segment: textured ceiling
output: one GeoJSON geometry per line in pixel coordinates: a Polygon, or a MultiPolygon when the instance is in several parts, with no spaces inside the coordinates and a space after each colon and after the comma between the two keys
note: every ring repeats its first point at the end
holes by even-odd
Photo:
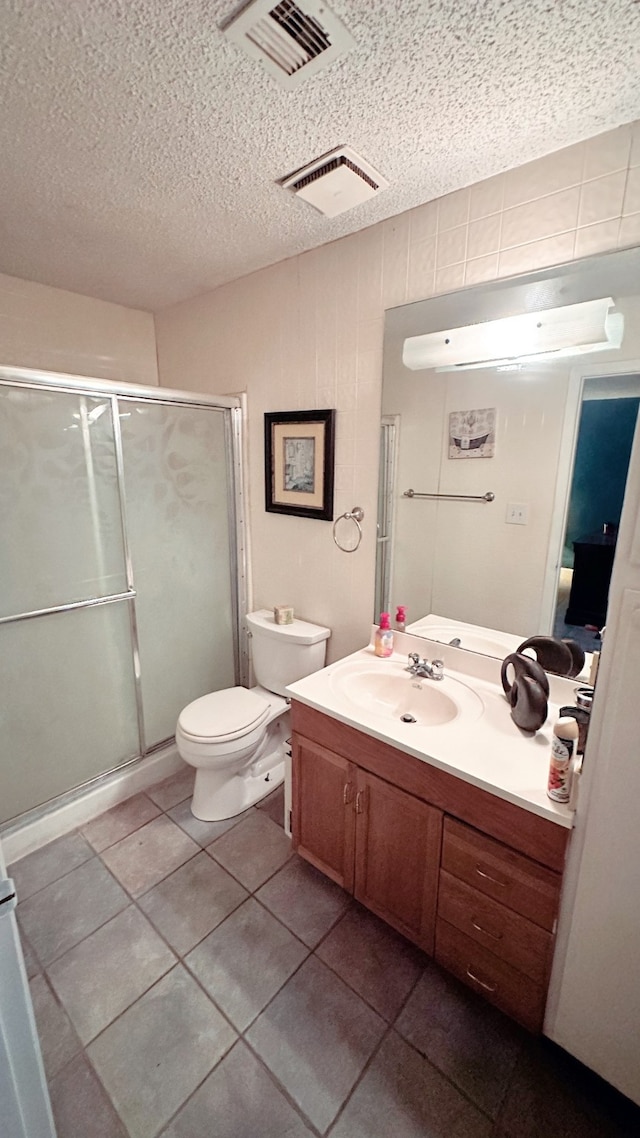
{"type": "Polygon", "coordinates": [[[285,92],[261,67],[223,37],[218,27],[238,9],[237,0],[2,0],[0,11],[0,271],[128,305],[156,309],[366,226],[450,191],[640,116],[640,2],[625,0],[331,0],[331,6],[354,35],[358,47],[293,92],[285,92]],[[372,201],[330,221],[277,186],[276,180],[341,143],[354,147],[390,180],[390,188],[372,201]]]}

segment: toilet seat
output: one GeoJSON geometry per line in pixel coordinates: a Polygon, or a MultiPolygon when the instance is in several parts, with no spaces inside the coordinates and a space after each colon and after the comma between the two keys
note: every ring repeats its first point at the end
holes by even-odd
{"type": "Polygon", "coordinates": [[[178,718],[178,727],[183,737],[195,743],[204,743],[211,741],[226,743],[243,737],[260,727],[268,718],[271,706],[265,699],[248,689],[239,686],[211,693],[197,699],[185,707],[178,718]]]}

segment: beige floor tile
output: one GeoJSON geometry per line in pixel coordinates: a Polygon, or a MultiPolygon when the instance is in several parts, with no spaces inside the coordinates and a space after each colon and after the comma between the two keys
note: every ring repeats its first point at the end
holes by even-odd
{"type": "Polygon", "coordinates": [[[308,863],[295,854],[259,891],[257,895],[260,901],[302,940],[313,949],[349,906],[351,899],[347,893],[308,863]]]}
{"type": "Polygon", "coordinates": [[[291,843],[282,829],[262,812],[255,811],[207,848],[207,852],[245,886],[250,891],[254,891],[279,869],[291,855],[291,843]]]}
{"type": "Polygon", "coordinates": [[[85,1055],[80,1053],[50,1082],[51,1102],[58,1138],[128,1138],[127,1133],[105,1091],[85,1055]]]}
{"type": "Polygon", "coordinates": [[[236,1034],[195,981],[181,965],[177,965],[88,1046],[88,1054],[128,1130],[130,1138],[152,1138],[171,1118],[237,1039],[236,1034]]]}
{"type": "Polygon", "coordinates": [[[333,929],[318,949],[318,956],[388,1021],[392,1022],[421,973],[427,959],[420,951],[378,918],[359,906],[353,906],[333,929]]]}
{"type": "Polygon", "coordinates": [[[332,1122],[384,1033],[386,1024],[373,1011],[324,965],[314,957],[310,957],[271,1002],[247,1033],[247,1039],[294,1101],[317,1129],[324,1132],[332,1122]]]}
{"type": "Polygon", "coordinates": [[[33,894],[79,866],[94,856],[93,850],[79,834],[71,833],[53,841],[9,866],[9,872],[14,881],[19,904],[25,901],[33,894]]]}
{"type": "Polygon", "coordinates": [[[51,989],[45,975],[39,975],[30,982],[31,996],[46,1074],[49,1081],[80,1049],[80,1042],[65,1011],[51,989]]]}
{"type": "Polygon", "coordinates": [[[147,790],[147,794],[162,810],[166,811],[179,803],[192,796],[195,777],[195,769],[187,764],[183,764],[176,773],[147,790]]]}
{"type": "Polygon", "coordinates": [[[215,1138],[311,1138],[312,1133],[273,1082],[263,1067],[242,1042],[238,1042],[200,1087],[163,1134],[163,1138],[213,1138],[212,1120],[215,1120],[215,1138]]]}
{"type": "Polygon", "coordinates": [[[102,859],[114,875],[133,897],[138,897],[199,852],[200,847],[194,842],[168,817],[160,816],[103,852],[102,859]]]}
{"type": "Polygon", "coordinates": [[[526,1034],[516,1024],[446,973],[432,961],[427,961],[423,976],[412,993],[396,1024],[398,1032],[426,1057],[487,1114],[495,1116],[504,1097],[526,1034]]]}
{"type": "Polygon", "coordinates": [[[250,898],[213,931],[186,959],[186,964],[239,1031],[244,1031],[309,953],[308,949],[254,899],[250,898]]]}
{"type": "Polygon", "coordinates": [[[248,897],[246,890],[219,865],[203,851],[154,887],[141,898],[139,904],[155,926],[180,956],[188,952],[248,897]]]}
{"type": "Polygon", "coordinates": [[[100,852],[130,834],[161,813],[160,808],[142,793],[130,798],[95,818],[81,828],[81,833],[96,851],[100,852]]]}
{"type": "Polygon", "coordinates": [[[55,962],[49,969],[49,977],[58,997],[64,1005],[84,1045],[91,1040],[175,964],[175,956],[139,910],[133,904],[55,962]]]}
{"type": "Polygon", "coordinates": [[[393,1032],[386,1039],[330,1134],[331,1138],[400,1138],[492,1138],[493,1123],[477,1109],[426,1060],[393,1032]]]}
{"type": "Polygon", "coordinates": [[[98,858],[94,858],[48,886],[19,906],[20,921],[42,964],[47,966],[127,906],[130,899],[98,858]]]}

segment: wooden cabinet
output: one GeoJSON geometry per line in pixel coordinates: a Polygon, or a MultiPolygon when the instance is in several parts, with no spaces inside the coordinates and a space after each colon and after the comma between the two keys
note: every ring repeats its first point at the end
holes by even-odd
{"type": "Polygon", "coordinates": [[[442,868],[475,889],[528,918],[543,928],[552,930],[557,912],[559,891],[559,875],[479,831],[448,817],[445,825],[442,855],[442,868]]]}
{"type": "Polygon", "coordinates": [[[293,840],[298,853],[355,896],[363,904],[428,952],[433,952],[442,820],[441,812],[383,780],[362,770],[338,754],[307,739],[295,737],[293,752],[294,789],[293,840]]]}
{"type": "Polygon", "coordinates": [[[314,710],[293,703],[293,843],[301,855],[478,992],[533,1031],[542,1028],[565,849],[569,831],[485,792],[314,710]]]}
{"type": "Polygon", "coordinates": [[[298,853],[346,890],[352,893],[354,879],[355,785],[355,768],[343,757],[304,738],[296,738],[293,749],[293,843],[298,853]]]}
{"type": "Polygon", "coordinates": [[[375,776],[357,769],[356,791],[355,896],[359,901],[429,953],[433,952],[439,859],[442,827],[442,812],[375,776]]]}
{"type": "Polygon", "coordinates": [[[541,1030],[553,945],[553,932],[560,894],[560,875],[448,816],[444,822],[435,956],[438,961],[490,1001],[534,1031],[541,1030]]]}

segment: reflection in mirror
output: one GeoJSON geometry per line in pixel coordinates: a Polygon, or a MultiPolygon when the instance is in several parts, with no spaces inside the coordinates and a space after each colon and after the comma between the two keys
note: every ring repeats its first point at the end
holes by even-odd
{"type": "Polygon", "coordinates": [[[447,642],[459,637],[461,646],[501,657],[534,633],[575,638],[588,652],[599,647],[597,631],[605,622],[608,589],[628,463],[640,397],[640,249],[631,249],[414,303],[387,312],[385,325],[376,591],[376,614],[398,604],[407,605],[410,630],[447,642]]]}

